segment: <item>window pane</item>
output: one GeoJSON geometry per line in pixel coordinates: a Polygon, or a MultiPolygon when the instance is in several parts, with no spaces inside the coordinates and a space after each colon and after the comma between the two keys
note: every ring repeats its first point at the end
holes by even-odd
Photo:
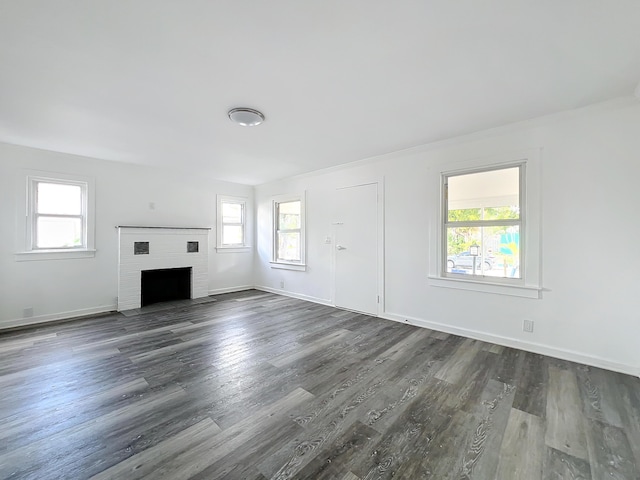
{"type": "Polygon", "coordinates": [[[71,185],[37,182],[37,213],[69,215],[80,215],[82,212],[82,188],[77,185],[71,185]]]}
{"type": "Polygon", "coordinates": [[[278,242],[277,255],[277,260],[296,261],[301,261],[300,254],[300,232],[290,232],[284,233],[278,232],[277,237],[278,242]]]}
{"type": "Polygon", "coordinates": [[[298,229],[301,228],[301,201],[293,201],[291,202],[278,203],[278,230],[298,229]]]}
{"type": "Polygon", "coordinates": [[[239,245],[243,244],[243,230],[242,226],[228,225],[224,225],[222,232],[222,244],[227,245],[239,245]]]}
{"type": "Polygon", "coordinates": [[[222,202],[222,223],[242,223],[242,204],[236,203],[230,203],[222,202]]]}
{"type": "Polygon", "coordinates": [[[448,185],[447,197],[448,215],[448,221],[494,220],[501,219],[519,219],[519,175],[520,167],[510,167],[510,168],[448,177],[447,181],[448,185]]]}
{"type": "Polygon", "coordinates": [[[478,208],[474,209],[466,209],[448,210],[448,220],[451,222],[463,221],[482,220],[482,208],[478,208]]]}
{"type": "Polygon", "coordinates": [[[521,278],[520,269],[520,259],[519,226],[495,227],[447,227],[447,261],[446,270],[450,273],[473,275],[480,275],[504,278],[521,278]],[[474,262],[474,246],[478,247],[474,262]]]}
{"type": "Polygon", "coordinates": [[[37,230],[37,248],[59,248],[82,247],[82,222],[80,218],[50,217],[38,217],[36,226],[37,230]]]}

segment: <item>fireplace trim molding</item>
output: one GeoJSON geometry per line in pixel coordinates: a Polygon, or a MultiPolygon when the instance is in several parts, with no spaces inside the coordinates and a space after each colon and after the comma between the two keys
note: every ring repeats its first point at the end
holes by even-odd
{"type": "Polygon", "coordinates": [[[118,252],[118,288],[117,311],[141,308],[141,271],[146,270],[191,267],[191,298],[199,298],[208,296],[209,236],[211,228],[199,227],[130,226],[117,226],[119,247],[118,252]],[[135,242],[149,242],[148,254],[135,254],[134,247],[135,242]],[[187,242],[199,242],[198,252],[187,252],[187,242]]]}

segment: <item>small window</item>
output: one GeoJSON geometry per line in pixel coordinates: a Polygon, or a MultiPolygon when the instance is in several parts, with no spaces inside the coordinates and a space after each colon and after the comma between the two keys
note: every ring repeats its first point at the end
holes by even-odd
{"type": "Polygon", "coordinates": [[[31,235],[30,242],[30,250],[56,250],[87,249],[87,183],[30,177],[29,181],[30,197],[29,219],[31,235]]]}
{"type": "Polygon", "coordinates": [[[304,265],[304,204],[302,198],[296,197],[274,202],[274,262],[277,263],[304,265]]]}
{"type": "Polygon", "coordinates": [[[246,199],[239,197],[218,196],[218,227],[217,244],[218,248],[225,249],[244,248],[247,246],[246,239],[246,199]]]}
{"type": "Polygon", "coordinates": [[[443,197],[444,212],[443,216],[444,252],[443,266],[445,275],[470,277],[476,280],[523,279],[523,262],[524,214],[525,210],[523,190],[524,178],[524,164],[507,167],[443,175],[443,197]]]}

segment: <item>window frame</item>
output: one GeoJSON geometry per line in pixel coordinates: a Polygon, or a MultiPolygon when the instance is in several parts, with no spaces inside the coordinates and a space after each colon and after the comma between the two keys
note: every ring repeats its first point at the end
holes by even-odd
{"type": "Polygon", "coordinates": [[[249,251],[251,247],[247,241],[247,218],[248,214],[246,197],[223,195],[217,195],[217,239],[216,250],[219,252],[225,252],[229,253],[249,251]],[[242,208],[242,219],[241,223],[224,223],[222,209],[224,203],[236,204],[240,204],[242,208]],[[223,230],[225,225],[240,226],[242,227],[242,244],[223,244],[223,230]]]}
{"type": "Polygon", "coordinates": [[[30,233],[30,251],[43,251],[47,250],[56,251],[87,250],[87,194],[88,186],[87,182],[45,178],[33,176],[29,178],[30,201],[29,210],[29,216],[31,224],[30,233]],[[81,221],[81,245],[69,247],[38,247],[38,239],[39,235],[37,226],[39,217],[64,218],[79,218],[81,221]],[[46,214],[38,212],[38,185],[42,183],[81,187],[81,204],[80,214],[46,214]]]}
{"type": "Polygon", "coordinates": [[[20,171],[24,187],[25,203],[19,202],[25,208],[19,216],[19,223],[23,223],[24,227],[17,235],[18,250],[15,255],[16,261],[47,260],[95,257],[95,182],[93,178],[59,173],[39,171],[20,171]],[[49,217],[65,217],[82,218],[82,242],[81,246],[48,248],[37,247],[37,219],[42,216],[49,217]],[[37,212],[37,187],[39,183],[46,183],[79,186],[81,190],[81,215],[52,214],[41,214],[37,212]]]}
{"type": "Polygon", "coordinates": [[[272,198],[272,242],[271,267],[284,269],[306,271],[306,233],[305,235],[306,226],[305,195],[304,194],[280,195],[272,198]],[[294,261],[278,258],[278,241],[279,233],[290,233],[293,232],[300,232],[300,261],[294,261]],[[296,229],[287,229],[285,230],[279,229],[279,204],[295,202],[300,201],[300,228],[296,229]]]}
{"type": "Polygon", "coordinates": [[[432,286],[514,296],[535,299],[540,298],[542,290],[541,263],[541,160],[542,148],[535,148],[521,151],[504,153],[484,158],[464,159],[445,159],[433,162],[428,168],[429,203],[433,206],[429,211],[429,251],[428,284],[432,286]],[[474,173],[511,167],[523,164],[521,172],[520,196],[522,231],[520,235],[521,257],[520,261],[521,279],[513,279],[488,276],[457,275],[446,273],[447,244],[446,239],[443,175],[474,173]]]}
{"type": "Polygon", "coordinates": [[[515,285],[524,285],[526,270],[524,259],[526,255],[526,162],[521,161],[517,162],[495,166],[466,169],[462,171],[442,172],[441,177],[442,185],[441,189],[442,193],[441,203],[442,207],[442,224],[441,273],[442,277],[466,279],[483,282],[494,283],[501,283],[515,285]],[[470,275],[455,273],[447,271],[448,251],[448,228],[455,227],[476,227],[480,228],[494,226],[519,226],[519,246],[520,260],[519,264],[520,274],[519,278],[498,277],[479,275],[474,272],[470,275]],[[493,220],[481,220],[457,222],[448,221],[449,210],[448,205],[448,179],[452,177],[510,169],[511,168],[518,168],[518,195],[519,219],[493,220]]]}

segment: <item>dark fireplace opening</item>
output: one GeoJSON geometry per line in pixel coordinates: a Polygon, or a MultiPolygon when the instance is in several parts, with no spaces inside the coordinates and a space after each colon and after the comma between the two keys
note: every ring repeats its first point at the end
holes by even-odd
{"type": "Polygon", "coordinates": [[[191,267],[186,267],[182,268],[158,269],[141,271],[141,306],[143,307],[154,303],[177,300],[187,299],[191,299],[191,267]]]}

